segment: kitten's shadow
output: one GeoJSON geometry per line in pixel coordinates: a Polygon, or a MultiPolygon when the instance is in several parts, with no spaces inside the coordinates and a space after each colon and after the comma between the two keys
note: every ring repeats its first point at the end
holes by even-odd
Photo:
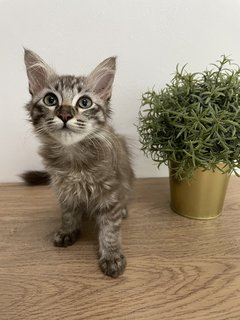
{"type": "Polygon", "coordinates": [[[83,220],[81,228],[81,234],[80,238],[85,241],[89,241],[93,242],[97,241],[98,233],[98,229],[94,220],[84,217],[83,220]]]}

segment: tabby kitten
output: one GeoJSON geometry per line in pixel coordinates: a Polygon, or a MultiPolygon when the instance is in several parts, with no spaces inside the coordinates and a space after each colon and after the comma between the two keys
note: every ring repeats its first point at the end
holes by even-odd
{"type": "Polygon", "coordinates": [[[36,54],[29,50],[25,50],[25,62],[29,84],[29,90],[32,97],[26,107],[35,131],[41,142],[40,152],[47,172],[26,172],[22,177],[28,184],[42,184],[50,182],[55,190],[62,212],[62,225],[54,237],[54,245],[66,247],[73,244],[79,236],[82,217],[85,213],[95,218],[98,226],[99,234],[99,265],[103,273],[112,277],[117,277],[125,270],[126,260],[121,250],[120,237],[120,226],[122,219],[127,213],[127,202],[133,179],[133,173],[130,163],[127,147],[123,138],[116,133],[109,123],[111,111],[109,104],[116,67],[115,57],[108,58],[98,65],[87,77],[81,76],[59,76],[36,54]]]}

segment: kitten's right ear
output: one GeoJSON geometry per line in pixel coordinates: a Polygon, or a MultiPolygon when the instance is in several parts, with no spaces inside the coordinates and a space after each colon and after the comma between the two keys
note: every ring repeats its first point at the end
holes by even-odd
{"type": "Polygon", "coordinates": [[[24,57],[29,83],[29,90],[31,94],[31,95],[35,95],[37,93],[46,86],[46,84],[48,80],[56,75],[52,68],[41,59],[37,54],[30,50],[26,49],[24,49],[24,57]]]}

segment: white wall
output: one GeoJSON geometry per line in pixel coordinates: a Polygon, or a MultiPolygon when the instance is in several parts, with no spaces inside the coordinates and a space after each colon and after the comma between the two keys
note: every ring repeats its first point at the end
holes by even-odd
{"type": "Polygon", "coordinates": [[[0,113],[1,117],[0,134],[1,151],[0,182],[17,181],[17,175],[24,170],[41,168],[41,161],[37,153],[37,140],[33,137],[30,124],[25,121],[26,116],[23,106],[29,99],[27,81],[23,61],[22,45],[35,51],[56,68],[59,73],[87,74],[96,64],[106,57],[113,55],[118,55],[118,67],[113,94],[114,120],[115,127],[130,138],[135,155],[134,165],[137,176],[158,176],[167,175],[167,168],[158,170],[151,160],[145,158],[139,150],[138,137],[134,123],[136,123],[142,92],[155,85],[159,88],[169,81],[177,63],[189,63],[189,70],[201,70],[220,57],[222,53],[231,54],[233,59],[240,63],[240,0],[234,0],[93,0],[8,0],[0,1],[0,113]]]}

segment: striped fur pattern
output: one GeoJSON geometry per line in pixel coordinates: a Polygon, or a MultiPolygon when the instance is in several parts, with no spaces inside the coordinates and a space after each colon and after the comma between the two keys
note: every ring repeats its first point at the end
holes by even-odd
{"type": "Polygon", "coordinates": [[[130,163],[127,146],[123,138],[114,131],[109,122],[111,111],[109,104],[115,71],[115,58],[109,58],[100,63],[87,77],[63,76],[58,76],[40,57],[30,50],[25,50],[25,61],[29,83],[29,88],[32,98],[26,107],[35,131],[41,142],[40,153],[54,189],[62,211],[62,223],[61,227],[54,237],[54,245],[65,247],[74,243],[78,238],[82,221],[82,216],[86,214],[95,218],[99,232],[99,265],[104,274],[113,277],[119,276],[125,270],[126,260],[121,250],[120,231],[121,220],[127,213],[127,203],[133,180],[133,173],[130,163]]]}

